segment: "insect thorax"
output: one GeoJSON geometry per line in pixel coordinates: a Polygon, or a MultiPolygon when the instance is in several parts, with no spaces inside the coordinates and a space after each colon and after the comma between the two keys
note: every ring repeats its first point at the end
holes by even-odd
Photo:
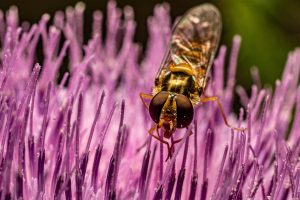
{"type": "Polygon", "coordinates": [[[155,80],[155,86],[153,89],[153,96],[161,91],[167,91],[172,93],[181,94],[182,94],[188,97],[191,101],[193,105],[197,104],[200,100],[199,95],[200,97],[199,91],[201,91],[198,87],[197,82],[196,84],[196,79],[193,75],[189,75],[185,73],[181,72],[162,71],[161,75],[155,80]]]}

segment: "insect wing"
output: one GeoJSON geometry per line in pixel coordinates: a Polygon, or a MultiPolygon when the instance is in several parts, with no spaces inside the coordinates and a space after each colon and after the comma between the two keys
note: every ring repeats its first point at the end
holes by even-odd
{"type": "Polygon", "coordinates": [[[157,72],[156,76],[156,80],[158,80],[162,72],[167,70],[168,67],[170,62],[172,62],[172,60],[170,52],[170,44],[164,56],[159,69],[157,72]]]}
{"type": "Polygon", "coordinates": [[[190,64],[194,70],[198,80],[202,80],[205,85],[205,80],[213,61],[216,50],[218,46],[219,41],[221,32],[221,17],[219,12],[217,8],[210,4],[204,4],[199,6],[198,6],[191,9],[182,17],[176,26],[172,34],[171,41],[170,55],[172,59],[175,64],[186,63],[190,64]]]}

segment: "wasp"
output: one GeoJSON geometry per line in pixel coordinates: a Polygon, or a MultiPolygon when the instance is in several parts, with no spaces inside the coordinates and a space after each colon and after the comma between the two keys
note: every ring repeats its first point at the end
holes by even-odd
{"type": "Polygon", "coordinates": [[[155,124],[148,132],[156,139],[168,146],[168,160],[171,156],[174,145],[183,139],[171,140],[171,146],[165,139],[170,139],[177,128],[187,128],[193,120],[194,111],[194,107],[198,104],[214,101],[217,103],[225,123],[228,127],[232,128],[228,123],[222,106],[217,96],[207,97],[204,94],[208,78],[208,74],[212,65],[219,42],[222,28],[221,17],[220,13],[216,7],[210,4],[204,4],[194,7],[187,11],[174,27],[172,31],[170,44],[155,79],[155,84],[151,94],[140,93],[141,100],[148,110],[151,117],[155,124]],[[163,138],[159,133],[158,129],[163,129],[163,138]],[[151,100],[148,105],[146,99],[151,100]],[[157,135],[153,134],[156,130],[157,135]]]}

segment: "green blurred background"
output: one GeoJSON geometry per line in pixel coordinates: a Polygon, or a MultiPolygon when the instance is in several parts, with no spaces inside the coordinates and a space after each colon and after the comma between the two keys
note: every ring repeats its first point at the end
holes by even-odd
{"type": "MultiPolygon", "coordinates": [[[[208,1],[216,5],[220,9],[223,19],[223,28],[222,43],[231,46],[232,37],[236,34],[242,35],[242,44],[239,59],[237,82],[249,89],[252,83],[249,69],[253,66],[258,66],[263,84],[273,84],[276,79],[280,77],[289,51],[300,45],[300,0],[250,0],[246,1],[240,0],[216,0],[214,1],[208,1]]],[[[58,10],[64,10],[66,6],[70,5],[74,6],[77,0],[66,0],[62,1],[56,0],[0,0],[0,9],[4,10],[8,9],[10,5],[17,5],[21,19],[32,23],[37,22],[42,14],[46,12],[52,15],[58,10]]],[[[135,17],[138,24],[135,38],[137,42],[145,44],[147,39],[147,27],[146,23],[147,17],[151,15],[155,4],[163,2],[158,0],[149,1],[135,0],[117,0],[118,6],[122,8],[127,5],[131,5],[135,11],[135,17]]],[[[107,1],[99,0],[85,0],[86,7],[85,18],[85,39],[87,40],[90,35],[92,14],[94,10],[99,9],[106,13],[106,7],[107,1]]],[[[182,14],[191,7],[207,1],[192,0],[169,0],[171,11],[172,19],[182,14]]]]}

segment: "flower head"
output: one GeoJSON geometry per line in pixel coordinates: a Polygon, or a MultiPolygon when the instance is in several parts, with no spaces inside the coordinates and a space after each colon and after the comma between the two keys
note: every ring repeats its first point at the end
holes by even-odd
{"type": "MultiPolygon", "coordinates": [[[[103,17],[101,11],[95,11],[91,38],[87,44],[83,44],[83,21],[84,3],[79,3],[74,7],[68,7],[65,12],[58,11],[51,21],[48,14],[44,14],[37,25],[19,24],[17,7],[11,7],[6,13],[0,12],[1,69],[0,80],[0,166],[0,178],[1,198],[18,199],[174,199],[300,199],[300,176],[299,163],[300,139],[300,91],[299,87],[300,49],[290,53],[281,79],[276,82],[275,90],[259,88],[259,84],[253,85],[250,97],[241,86],[235,87],[235,79],[238,54],[241,39],[238,35],[234,37],[228,66],[227,79],[224,81],[226,46],[221,46],[215,60],[206,96],[219,96],[231,124],[241,127],[247,127],[245,131],[233,131],[224,124],[216,105],[209,103],[196,108],[193,123],[187,130],[178,130],[174,138],[184,138],[175,148],[174,156],[167,162],[163,162],[167,152],[164,146],[146,133],[153,123],[138,96],[140,92],[150,91],[156,73],[166,49],[166,43],[171,33],[171,25],[168,6],[164,4],[155,7],[153,16],[148,19],[149,37],[146,51],[140,62],[141,49],[133,40],[135,28],[133,9],[127,6],[122,12],[112,0],[108,5],[108,12],[105,39],[103,35],[103,17]],[[235,91],[239,94],[242,106],[238,118],[232,112],[233,99],[235,91]],[[38,42],[42,43],[42,60],[37,64],[38,42]],[[67,73],[59,74],[64,58],[68,63],[67,73]],[[139,147],[146,142],[145,146],[138,151],[139,147]],[[191,130],[193,135],[187,136],[191,130]]],[[[253,80],[259,80],[257,73],[253,80]]]]}

